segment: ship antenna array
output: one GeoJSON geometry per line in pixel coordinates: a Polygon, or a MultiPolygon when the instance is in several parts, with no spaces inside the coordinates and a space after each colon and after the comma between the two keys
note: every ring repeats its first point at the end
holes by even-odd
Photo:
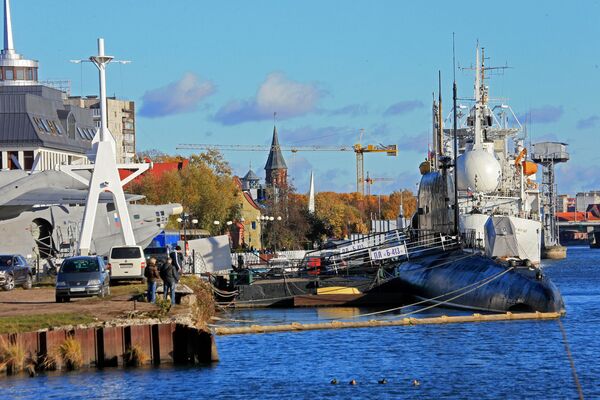
{"type": "Polygon", "coordinates": [[[453,66],[453,156],[454,178],[454,232],[458,237],[458,222],[459,216],[458,201],[457,172],[457,165],[458,141],[457,134],[457,96],[456,73],[455,43],[455,34],[453,31],[452,40],[453,66]]]}

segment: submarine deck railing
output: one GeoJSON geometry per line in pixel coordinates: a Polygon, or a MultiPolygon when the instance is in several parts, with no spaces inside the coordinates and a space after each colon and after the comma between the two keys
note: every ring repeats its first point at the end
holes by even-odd
{"type": "Polygon", "coordinates": [[[377,233],[326,249],[318,250],[307,253],[299,266],[301,270],[309,270],[325,266],[335,273],[342,273],[347,272],[351,269],[357,270],[370,269],[396,263],[400,260],[404,260],[433,251],[448,251],[460,247],[460,240],[457,236],[453,236],[427,231],[415,231],[392,230],[387,232],[377,233]]]}

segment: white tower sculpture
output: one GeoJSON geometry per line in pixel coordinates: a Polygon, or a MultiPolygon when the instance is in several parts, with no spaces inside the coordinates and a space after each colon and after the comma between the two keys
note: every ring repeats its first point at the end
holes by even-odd
{"type": "Polygon", "coordinates": [[[94,224],[100,195],[104,192],[110,192],[113,196],[116,209],[121,226],[124,245],[135,245],[136,243],[124,193],[123,186],[150,168],[150,164],[146,163],[138,164],[116,164],[115,141],[107,126],[107,106],[105,72],[107,64],[113,60],[112,56],[104,55],[104,38],[98,38],[98,55],[92,56],[88,59],[97,66],[99,73],[101,125],[92,142],[92,150],[88,157],[94,164],[88,165],[62,165],[60,169],[89,187],[78,246],[78,252],[81,256],[90,254],[92,241],[94,224]],[[121,181],[119,173],[119,168],[134,170],[132,174],[121,181]],[[90,170],[92,175],[88,180],[75,171],[90,170]]]}

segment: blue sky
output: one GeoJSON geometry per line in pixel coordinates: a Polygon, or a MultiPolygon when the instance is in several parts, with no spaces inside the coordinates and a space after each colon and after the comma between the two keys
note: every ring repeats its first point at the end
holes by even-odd
{"type": "MultiPolygon", "coordinates": [[[[269,1],[105,0],[101,2],[76,0],[11,0],[15,49],[24,56],[39,60],[41,79],[71,79],[73,95],[97,94],[97,74],[92,65],[69,65],[69,59],[84,58],[96,52],[96,37],[105,37],[107,53],[133,63],[108,67],[108,93],[137,101],[138,150],[156,148],[173,154],[178,143],[268,144],[271,138],[274,111],[278,112],[277,125],[282,145],[351,145],[357,142],[360,128],[366,129],[363,143],[399,144],[399,157],[371,154],[365,155],[365,169],[374,177],[394,178],[393,182],[374,183],[372,193],[385,193],[402,188],[414,189],[418,179],[418,164],[426,154],[431,122],[431,93],[437,90],[437,70],[442,70],[445,110],[451,104],[452,32],[456,32],[456,55],[459,66],[473,65],[476,41],[486,48],[489,64],[512,66],[503,76],[495,76],[489,83],[492,97],[506,98],[517,114],[531,114],[528,130],[532,141],[557,140],[568,142],[572,160],[558,169],[559,190],[567,192],[600,188],[600,157],[596,145],[600,131],[600,46],[599,1],[585,1],[569,4],[560,1],[486,3],[471,1],[456,2],[346,1],[269,1]]],[[[284,153],[292,180],[300,193],[307,190],[310,170],[315,170],[317,190],[353,191],[355,184],[355,159],[353,153],[284,153]]],[[[267,155],[255,152],[229,152],[224,154],[238,174],[245,174],[250,164],[261,177],[267,155]]],[[[466,97],[472,94],[472,71],[458,71],[459,95],[466,97]]]]}

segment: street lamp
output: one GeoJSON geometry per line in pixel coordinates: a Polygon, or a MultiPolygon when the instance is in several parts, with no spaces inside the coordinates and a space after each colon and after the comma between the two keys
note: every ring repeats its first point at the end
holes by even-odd
{"type": "Polygon", "coordinates": [[[183,227],[184,239],[184,252],[187,257],[188,253],[187,255],[188,248],[187,243],[187,229],[188,223],[195,225],[199,222],[197,218],[190,219],[190,215],[186,213],[182,213],[180,217],[177,218],[177,221],[180,225],[180,230],[182,225],[183,227]]]}

